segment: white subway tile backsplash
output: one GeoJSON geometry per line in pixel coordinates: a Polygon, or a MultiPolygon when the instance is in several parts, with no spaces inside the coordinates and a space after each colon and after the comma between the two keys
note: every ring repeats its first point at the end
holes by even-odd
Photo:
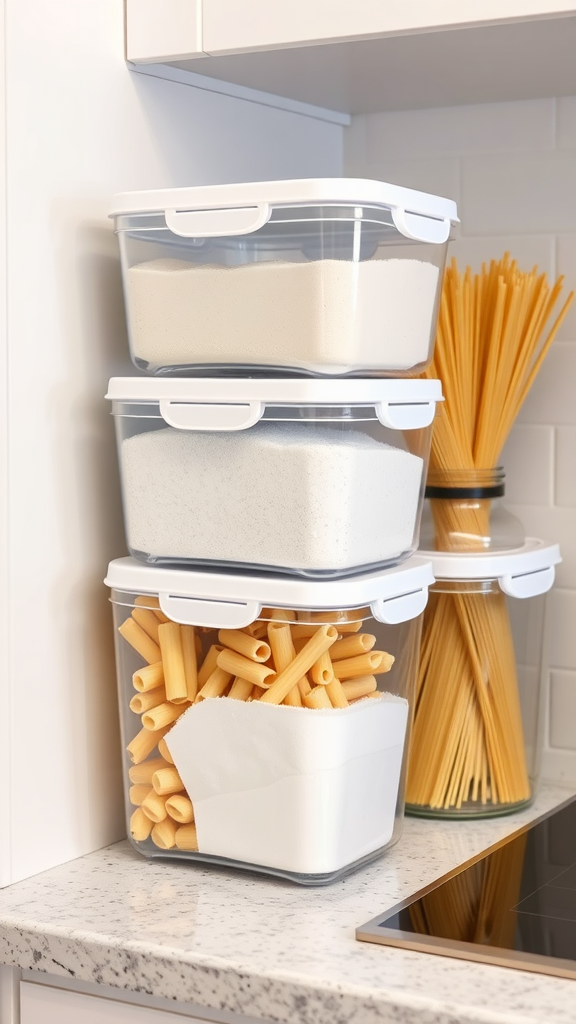
{"type": "MultiPolygon", "coordinates": [[[[576,289],[576,234],[574,235],[559,235],[556,241],[556,273],[565,275],[565,293],[576,289]]],[[[576,341],[576,299],[575,299],[557,335],[560,340],[576,341]]],[[[576,194],[573,202],[576,202],[576,194]]]]}
{"type": "Polygon", "coordinates": [[[559,149],[569,148],[576,149],[576,95],[557,98],[557,145],[559,149]]]}
{"type": "Polygon", "coordinates": [[[552,668],[576,670],[576,591],[556,588],[551,593],[551,619],[550,664],[552,668]]]}
{"type": "Polygon", "coordinates": [[[576,672],[555,670],[551,672],[550,685],[550,707],[549,742],[551,747],[576,750],[576,672]]]}
{"type": "Polygon", "coordinates": [[[518,422],[522,423],[560,425],[572,425],[576,423],[576,345],[555,340],[519,413],[518,422]]]}
{"type": "MultiPolygon", "coordinates": [[[[563,299],[576,285],[576,97],[355,116],[345,134],[346,174],[378,178],[452,198],[458,202],[461,227],[457,227],[449,250],[462,268],[469,263],[474,269],[509,250],[523,271],[536,265],[552,279],[563,273],[566,278],[563,299]]],[[[576,784],[576,305],[568,315],[512,431],[501,458],[507,474],[506,504],[523,522],[528,534],[559,542],[564,562],[557,568],[557,583],[551,595],[551,679],[547,741],[543,754],[543,777],[576,784]]]]}
{"type": "Polygon", "coordinates": [[[536,99],[527,101],[376,113],[363,116],[366,142],[366,154],[369,162],[380,162],[400,154],[404,157],[423,158],[466,155],[493,152],[501,153],[552,149],[554,145],[555,100],[551,99],[536,99]]]}
{"type": "Polygon", "coordinates": [[[473,237],[462,235],[450,244],[448,258],[455,256],[461,269],[469,264],[474,272],[479,272],[483,262],[489,263],[491,259],[500,259],[507,250],[516,261],[521,270],[529,270],[538,265],[540,272],[546,272],[550,277],[554,274],[555,256],[555,240],[553,236],[517,236],[513,235],[473,237]]]}
{"type": "Polygon", "coordinates": [[[556,429],[555,452],[555,504],[559,506],[570,506],[576,509],[576,426],[572,427],[560,427],[556,429]]]}
{"type": "Polygon", "coordinates": [[[547,426],[515,425],[512,430],[499,461],[506,471],[506,495],[508,503],[521,504],[540,504],[548,507],[553,500],[554,484],[554,428],[547,426]]]}
{"type": "Polygon", "coordinates": [[[465,157],[462,161],[460,211],[462,234],[480,235],[568,233],[576,231],[576,152],[563,152],[512,154],[508,153],[465,157]]]}

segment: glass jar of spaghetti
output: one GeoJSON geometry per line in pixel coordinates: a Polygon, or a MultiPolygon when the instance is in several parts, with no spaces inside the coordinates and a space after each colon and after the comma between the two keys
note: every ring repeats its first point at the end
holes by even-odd
{"type": "Polygon", "coordinates": [[[525,540],[525,532],[520,520],[505,507],[503,500],[505,489],[505,473],[501,467],[487,469],[429,470],[425,492],[426,502],[423,513],[420,547],[448,552],[463,552],[507,550],[521,547],[525,540]]]}
{"type": "Polygon", "coordinates": [[[409,757],[406,797],[406,812],[428,817],[486,817],[510,813],[529,805],[534,797],[540,769],[543,726],[547,701],[547,634],[546,598],[554,579],[554,565],[560,561],[559,548],[531,538],[517,551],[493,553],[447,554],[430,553],[436,578],[425,614],[420,657],[415,713],[409,757]]]}

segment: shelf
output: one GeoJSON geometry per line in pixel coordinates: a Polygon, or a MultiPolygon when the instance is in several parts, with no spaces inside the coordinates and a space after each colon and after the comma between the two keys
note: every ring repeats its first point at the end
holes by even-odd
{"type": "MultiPolygon", "coordinates": [[[[365,12],[370,8],[373,22],[382,5],[360,0],[354,5],[345,4],[347,19],[335,20],[342,30],[350,30],[350,10],[359,9],[357,29],[365,38],[344,38],[339,34],[313,42],[292,24],[263,30],[260,18],[247,18],[251,12],[261,13],[262,0],[235,1],[245,18],[237,24],[215,20],[215,12],[226,13],[231,0],[197,0],[170,0],[171,6],[189,10],[189,50],[158,55],[144,44],[141,30],[136,36],[136,15],[138,0],[128,0],[128,40],[138,38],[138,48],[128,46],[128,56],[138,70],[169,77],[193,74],[192,84],[238,95],[238,90],[257,90],[272,105],[312,104],[320,117],[322,110],[349,114],[576,94],[576,4],[516,1],[513,9],[531,12],[540,7],[544,14],[528,19],[485,24],[442,24],[439,15],[434,25],[405,19],[387,34],[363,34],[370,25],[365,12]],[[242,52],[213,55],[215,51],[231,50],[235,41],[242,52]],[[266,31],[271,42],[265,43],[266,31]]],[[[308,0],[315,16],[309,19],[310,32],[323,30],[318,14],[326,11],[324,0],[308,0]]],[[[445,1],[433,6],[439,10],[455,7],[445,1]]],[[[506,14],[510,0],[500,0],[499,7],[506,14]]],[[[484,0],[483,9],[489,15],[493,0],[484,0]]],[[[280,22],[289,20],[281,3],[280,22]]],[[[468,0],[467,12],[478,6],[474,0],[468,0]]],[[[157,9],[154,0],[147,0],[148,10],[157,9]]],[[[183,33],[178,31],[178,48],[183,45],[183,33]]],[[[292,0],[298,10],[302,0],[292,0]]],[[[412,8],[422,6],[412,0],[412,8]]]]}

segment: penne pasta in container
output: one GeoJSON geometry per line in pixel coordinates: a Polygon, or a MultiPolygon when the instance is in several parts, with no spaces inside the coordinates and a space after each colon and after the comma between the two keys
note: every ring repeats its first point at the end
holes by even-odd
{"type": "Polygon", "coordinates": [[[214,574],[144,566],[126,558],[111,564],[109,571],[117,640],[116,646],[125,778],[127,832],[133,846],[145,856],[220,863],[276,874],[308,885],[331,881],[385,851],[399,837],[403,812],[405,763],[416,672],[416,659],[423,609],[432,577],[428,562],[414,556],[402,569],[330,583],[285,578],[214,574]],[[142,622],[158,635],[160,659],[147,664],[132,642],[142,622]],[[151,593],[155,584],[162,595],[162,619],[156,627],[140,613],[157,614],[151,593]]]}

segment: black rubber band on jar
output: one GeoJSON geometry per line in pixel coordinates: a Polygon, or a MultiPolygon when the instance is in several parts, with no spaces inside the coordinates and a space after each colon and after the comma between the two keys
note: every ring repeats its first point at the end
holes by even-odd
{"type": "Polygon", "coordinates": [[[504,482],[496,485],[480,487],[447,487],[431,485],[427,485],[425,489],[425,498],[430,499],[459,500],[457,499],[492,499],[504,496],[505,492],[504,482]]]}

